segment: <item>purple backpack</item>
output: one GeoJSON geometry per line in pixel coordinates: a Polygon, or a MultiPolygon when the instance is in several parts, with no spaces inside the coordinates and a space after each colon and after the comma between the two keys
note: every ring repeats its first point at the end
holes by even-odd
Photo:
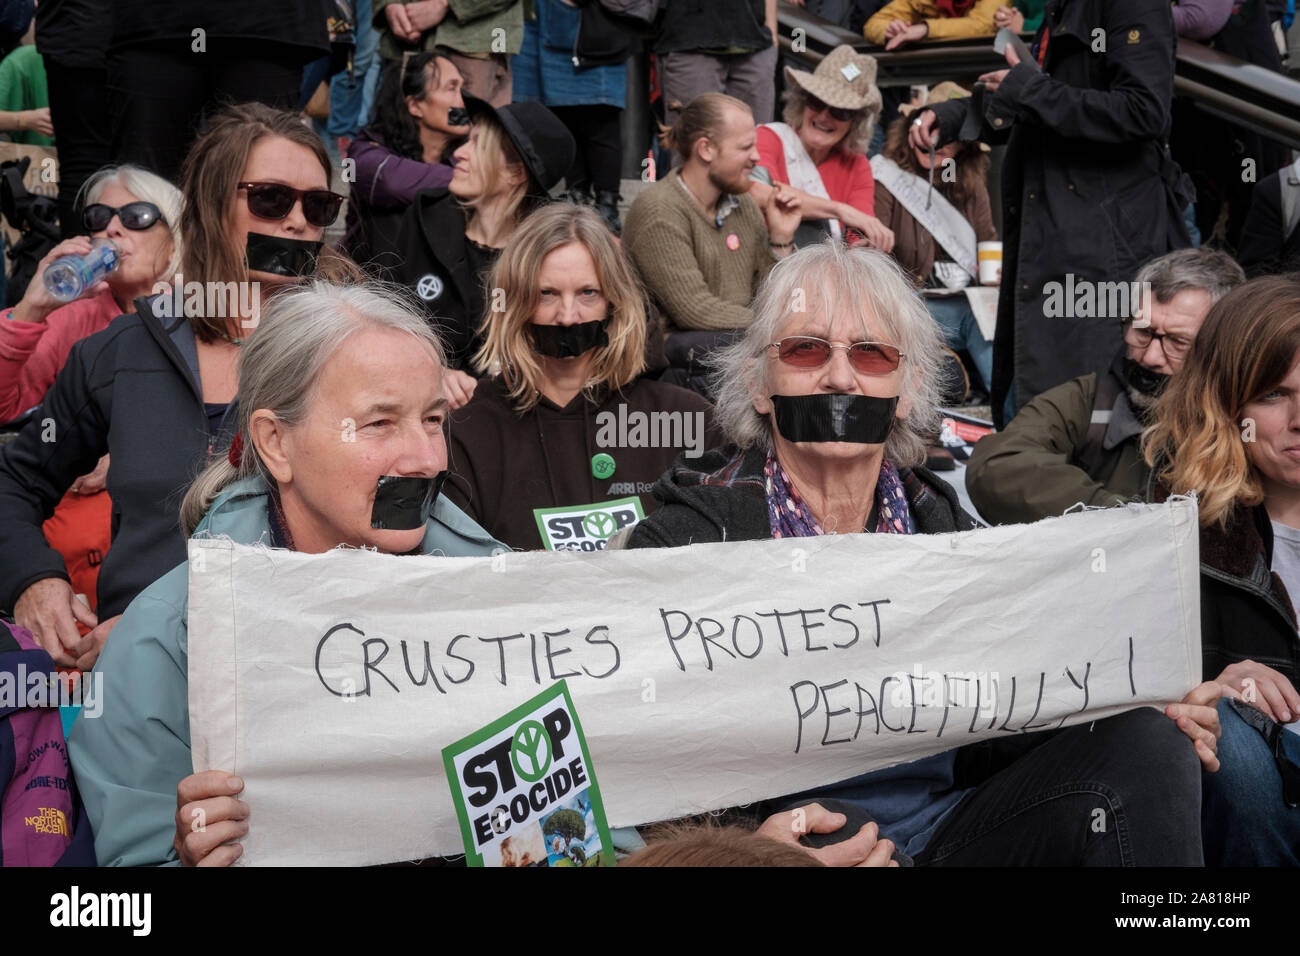
{"type": "Polygon", "coordinates": [[[0,621],[0,866],[95,866],[92,834],[73,783],[59,708],[58,688],[49,691],[49,675],[56,673],[53,661],[28,630],[0,621]],[[33,688],[39,681],[46,681],[43,705],[33,688]]]}

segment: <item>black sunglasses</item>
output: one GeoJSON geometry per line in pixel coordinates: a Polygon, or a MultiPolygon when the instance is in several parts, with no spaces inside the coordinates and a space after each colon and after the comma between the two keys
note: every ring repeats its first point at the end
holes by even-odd
{"type": "Polygon", "coordinates": [[[819,99],[807,93],[807,107],[810,112],[826,111],[835,121],[844,122],[852,120],[859,111],[829,106],[819,99]]]}
{"type": "Polygon", "coordinates": [[[83,211],[83,225],[90,233],[105,230],[116,215],[124,228],[137,231],[149,229],[157,222],[166,222],[157,205],[143,201],[135,201],[118,208],[99,203],[88,205],[83,211]]]}
{"type": "Polygon", "coordinates": [[[272,183],[242,182],[237,184],[237,188],[247,191],[248,208],[253,215],[262,219],[276,221],[286,219],[297,200],[301,199],[304,217],[311,225],[323,228],[334,224],[345,197],[325,189],[300,190],[284,184],[272,183]]]}

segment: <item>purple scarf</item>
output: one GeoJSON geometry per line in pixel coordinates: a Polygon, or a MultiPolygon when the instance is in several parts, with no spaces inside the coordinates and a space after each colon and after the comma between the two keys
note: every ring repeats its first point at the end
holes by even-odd
{"type": "MultiPolygon", "coordinates": [[[[825,533],[797,491],[790,482],[773,454],[769,452],[764,469],[767,506],[773,538],[814,536],[825,533]]],[[[875,528],[862,529],[878,533],[915,534],[915,526],[898,472],[888,460],[883,460],[875,491],[875,509],[878,515],[875,528]]]]}

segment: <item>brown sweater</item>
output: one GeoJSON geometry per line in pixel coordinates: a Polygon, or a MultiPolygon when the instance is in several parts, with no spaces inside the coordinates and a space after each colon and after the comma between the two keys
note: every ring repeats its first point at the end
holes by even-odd
{"type": "MultiPolygon", "coordinates": [[[[876,218],[895,233],[895,243],[892,254],[903,269],[910,274],[919,286],[924,286],[932,273],[937,252],[945,259],[950,258],[935,242],[931,234],[898,202],[881,181],[877,180],[874,201],[876,218]]],[[[977,242],[995,241],[998,237],[993,222],[987,190],[982,182],[973,195],[958,210],[974,229],[977,242]]]]}
{"type": "Polygon", "coordinates": [[[626,217],[622,235],[622,248],[638,271],[646,287],[670,323],[670,330],[720,330],[746,328],[753,319],[749,306],[763,278],[774,263],[763,213],[752,197],[745,195],[719,228],[680,183],[680,171],[676,169],[638,195],[626,217]],[[728,238],[734,235],[740,244],[734,250],[727,247],[728,238]]]}

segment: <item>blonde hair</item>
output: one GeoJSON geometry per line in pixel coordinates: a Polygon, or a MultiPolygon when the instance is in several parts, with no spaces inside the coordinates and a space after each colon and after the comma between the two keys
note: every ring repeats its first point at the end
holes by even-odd
{"type": "MultiPolygon", "coordinates": [[[[479,196],[458,201],[472,216],[477,209],[491,194],[493,185],[502,179],[508,167],[515,166],[523,167],[523,163],[499,122],[491,114],[483,113],[474,118],[474,127],[478,134],[474,145],[476,165],[485,189],[479,196]]],[[[511,189],[505,204],[505,220],[516,222],[528,212],[526,202],[531,184],[525,168],[525,176],[511,189]]]]}
{"type": "Polygon", "coordinates": [[[172,183],[155,173],[141,167],[129,164],[103,167],[86,180],[80,191],[79,204],[81,208],[98,202],[104,191],[110,184],[116,184],[142,201],[151,203],[159,209],[171,237],[172,249],[170,258],[162,274],[154,279],[170,282],[180,267],[184,246],[181,223],[183,201],[181,192],[172,183]]]}
{"type": "Polygon", "coordinates": [[[276,482],[264,465],[248,435],[252,413],[267,408],[289,428],[303,422],[315,398],[317,382],[325,365],[353,334],[371,325],[405,332],[432,352],[440,367],[445,368],[445,353],[439,340],[406,290],[371,282],[340,286],[319,280],[289,288],[269,302],[257,331],[242,348],[238,363],[238,422],[243,451],[236,466],[223,453],[194,480],[181,505],[180,525],[186,537],[191,536],[218,495],[233,482],[258,475],[273,489],[276,482]]]}
{"type": "Polygon", "coordinates": [[[594,210],[559,202],[537,210],[527,218],[505,246],[490,275],[490,291],[482,325],[485,341],[472,360],[481,372],[498,365],[513,403],[521,413],[532,409],[538,401],[544,376],[527,331],[540,300],[539,276],[544,259],[556,249],[577,242],[591,255],[601,291],[608,303],[608,344],[594,350],[590,377],[583,388],[589,399],[597,388],[620,389],[635,380],[645,368],[646,316],[642,291],[603,220],[594,210]],[[503,305],[502,311],[492,311],[497,303],[503,305]]]}
{"type": "Polygon", "coordinates": [[[1143,452],[1156,477],[1174,493],[1197,492],[1200,526],[1226,526],[1235,507],[1257,505],[1265,499],[1262,482],[1246,453],[1240,416],[1244,406],[1268,393],[1284,379],[1300,354],[1300,274],[1261,277],[1231,290],[1210,309],[1180,370],[1174,375],[1153,409],[1154,424],[1142,435],[1143,452]]]}
{"type": "Polygon", "coordinates": [[[900,400],[911,400],[910,413],[892,428],[884,446],[884,457],[900,468],[924,462],[927,442],[939,429],[938,403],[943,387],[942,355],[944,346],[941,332],[908,278],[891,256],[865,247],[848,248],[832,239],[800,250],[777,264],[763,283],[753,304],[754,320],[738,341],[714,354],[710,364],[714,367],[715,420],[733,442],[743,448],[756,446],[771,450],[771,420],[754,410],[753,395],[768,394],[766,349],[778,339],[795,314],[805,312],[820,319],[828,328],[836,315],[846,313],[858,319],[866,335],[873,319],[880,333],[904,354],[900,400]]]}

